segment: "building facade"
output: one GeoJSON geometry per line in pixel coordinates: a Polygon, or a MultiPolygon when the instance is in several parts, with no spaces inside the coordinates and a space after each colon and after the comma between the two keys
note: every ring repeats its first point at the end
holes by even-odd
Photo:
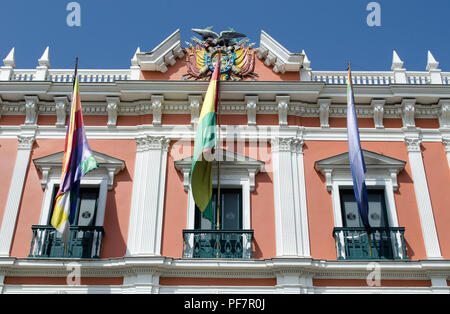
{"type": "MultiPolygon", "coordinates": [[[[0,171],[3,183],[0,188],[0,293],[262,293],[449,293],[450,259],[450,133],[450,72],[443,72],[430,52],[425,72],[408,72],[395,51],[391,72],[353,72],[355,99],[362,146],[367,167],[366,181],[369,193],[371,230],[362,229],[352,191],[352,178],[349,165],[346,124],[346,72],[314,71],[305,53],[292,53],[262,30],[258,49],[249,45],[245,51],[252,70],[248,76],[241,75],[245,66],[236,70],[220,84],[220,148],[215,155],[220,162],[220,181],[218,174],[218,162],[214,164],[213,185],[220,185],[221,211],[218,215],[220,230],[200,215],[191,194],[190,175],[196,127],[209,80],[190,68],[195,49],[181,46],[180,31],[176,31],[150,52],[136,51],[128,70],[79,70],[81,96],[87,136],[100,167],[83,178],[77,215],[72,227],[69,248],[65,250],[58,235],[49,225],[55,193],[59,185],[67,118],[72,90],[73,70],[51,69],[48,47],[34,70],[15,69],[15,49],[4,59],[0,72],[0,171]]],[[[237,49],[229,57],[236,62],[240,55],[237,49]]]]}

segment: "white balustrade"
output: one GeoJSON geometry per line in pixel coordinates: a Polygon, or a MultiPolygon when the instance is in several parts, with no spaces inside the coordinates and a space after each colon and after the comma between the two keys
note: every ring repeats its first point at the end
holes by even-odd
{"type": "MultiPolygon", "coordinates": [[[[78,71],[80,82],[85,83],[110,83],[119,80],[131,80],[131,70],[127,69],[123,70],[96,70],[83,69],[78,71]]],[[[358,85],[387,85],[396,83],[393,71],[352,71],[352,76],[353,84],[358,85]]],[[[316,82],[322,82],[328,84],[347,84],[348,71],[312,71],[311,81],[316,82]]],[[[49,69],[47,79],[49,81],[62,83],[73,82],[74,69],[49,69]]],[[[406,71],[407,84],[420,85],[431,84],[430,72],[406,71]]],[[[36,80],[36,69],[14,69],[11,79],[13,81],[31,81],[36,80]]],[[[441,72],[442,84],[450,85],[450,72],[441,72]]]]}

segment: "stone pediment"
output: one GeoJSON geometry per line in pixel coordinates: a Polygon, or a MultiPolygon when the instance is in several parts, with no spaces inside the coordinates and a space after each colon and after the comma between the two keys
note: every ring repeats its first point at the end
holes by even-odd
{"type": "MultiPolygon", "coordinates": [[[[400,171],[406,166],[406,162],[397,159],[373,152],[365,150],[363,150],[363,154],[367,169],[374,169],[379,168],[383,169],[390,168],[395,168],[400,171]]],[[[315,166],[318,171],[322,169],[330,168],[335,169],[350,169],[349,152],[330,157],[316,162],[315,166]]]]}
{"type": "MultiPolygon", "coordinates": [[[[48,181],[49,174],[53,171],[61,171],[64,154],[64,152],[62,151],[57,153],[52,154],[42,157],[34,159],[33,162],[36,167],[42,174],[42,179],[41,184],[44,189],[48,181]]],[[[114,180],[114,176],[126,168],[125,161],[112,157],[108,155],[93,151],[94,156],[97,161],[99,168],[93,172],[100,170],[105,171],[108,175],[108,186],[110,190],[113,185],[114,180]]]]}
{"type": "MultiPolygon", "coordinates": [[[[239,173],[244,174],[249,176],[250,180],[250,189],[254,191],[255,183],[254,178],[256,174],[264,170],[265,163],[256,159],[251,158],[237,153],[225,150],[217,150],[215,160],[220,160],[220,164],[221,170],[225,173],[239,173]]],[[[192,156],[186,158],[175,161],[175,166],[177,170],[184,174],[184,184],[185,190],[189,190],[190,180],[190,175],[192,164],[192,156]]],[[[217,168],[217,162],[213,162],[213,169],[217,168]]]]}
{"type": "MultiPolygon", "coordinates": [[[[397,180],[397,174],[403,170],[407,162],[404,161],[366,150],[363,150],[363,154],[367,170],[368,173],[376,171],[383,171],[391,177],[395,191],[398,187],[397,180]]],[[[333,173],[340,171],[351,172],[350,167],[349,154],[348,152],[317,161],[316,160],[315,167],[316,171],[317,171],[324,175],[326,179],[327,187],[330,191],[332,182],[331,180],[333,173]]]]}

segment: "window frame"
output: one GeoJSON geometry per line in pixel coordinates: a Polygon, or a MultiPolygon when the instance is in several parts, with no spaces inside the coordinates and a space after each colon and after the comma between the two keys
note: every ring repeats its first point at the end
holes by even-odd
{"type": "MultiPolygon", "coordinates": [[[[106,204],[108,188],[108,180],[107,175],[104,176],[98,175],[96,176],[86,177],[81,180],[80,187],[83,188],[99,188],[99,193],[97,207],[97,212],[96,216],[95,225],[96,226],[100,227],[104,225],[104,217],[106,208],[106,204]]],[[[60,185],[60,178],[52,176],[48,180],[45,190],[43,204],[42,202],[41,215],[38,224],[44,226],[48,225],[48,221],[52,218],[50,216],[52,212],[51,206],[53,202],[53,196],[55,187],[60,185]]]]}

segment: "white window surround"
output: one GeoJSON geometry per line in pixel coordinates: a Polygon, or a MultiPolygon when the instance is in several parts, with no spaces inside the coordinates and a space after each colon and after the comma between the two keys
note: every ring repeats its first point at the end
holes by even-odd
{"type": "MultiPolygon", "coordinates": [[[[96,226],[103,226],[106,207],[106,202],[108,190],[113,190],[114,176],[125,168],[125,162],[121,160],[97,152],[93,152],[98,163],[99,167],[82,178],[81,183],[81,187],[85,188],[92,187],[99,187],[99,199],[97,209],[96,226]]],[[[45,190],[39,222],[39,225],[47,225],[50,217],[52,200],[53,196],[54,188],[60,184],[60,180],[63,156],[64,152],[60,152],[32,160],[36,167],[42,174],[41,186],[45,190]]]]}
{"type": "MultiPolygon", "coordinates": [[[[250,193],[255,190],[255,176],[264,169],[264,162],[225,150],[217,150],[218,156],[222,151],[223,157],[221,164],[221,170],[220,183],[222,188],[242,188],[243,230],[251,230],[251,214],[250,193]]],[[[188,157],[175,162],[176,169],[182,173],[184,177],[184,189],[189,193],[188,202],[187,229],[191,230],[195,229],[195,204],[190,186],[190,175],[192,163],[192,157],[188,157]]],[[[217,164],[213,165],[213,186],[218,186],[217,173],[217,164]]]]}
{"type": "MultiPolygon", "coordinates": [[[[366,177],[366,185],[368,189],[384,189],[389,226],[394,227],[399,227],[396,207],[395,203],[394,192],[398,190],[397,174],[404,169],[406,162],[369,151],[363,150],[367,170],[366,177]]],[[[327,190],[332,193],[333,210],[335,227],[342,227],[343,225],[340,196],[340,189],[344,187],[353,187],[353,180],[350,168],[348,153],[338,155],[315,162],[315,166],[316,170],[325,176],[327,190]]]]}

